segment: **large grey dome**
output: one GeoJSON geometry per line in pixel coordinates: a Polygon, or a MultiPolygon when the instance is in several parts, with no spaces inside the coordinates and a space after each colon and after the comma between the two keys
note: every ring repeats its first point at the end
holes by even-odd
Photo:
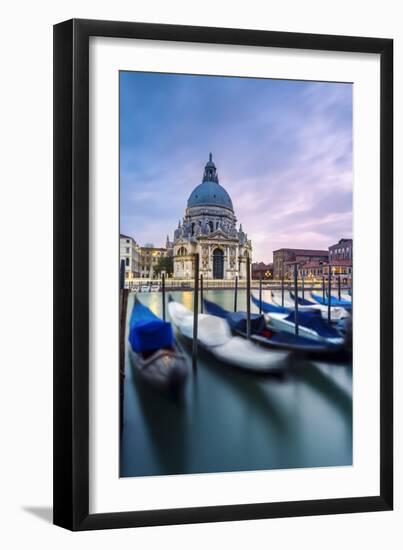
{"type": "Polygon", "coordinates": [[[196,187],[192,192],[187,203],[188,208],[196,206],[217,206],[229,209],[233,212],[233,207],[231,199],[226,190],[219,184],[217,171],[215,165],[212,160],[212,156],[210,152],[210,157],[205,167],[203,178],[203,182],[196,187]]]}

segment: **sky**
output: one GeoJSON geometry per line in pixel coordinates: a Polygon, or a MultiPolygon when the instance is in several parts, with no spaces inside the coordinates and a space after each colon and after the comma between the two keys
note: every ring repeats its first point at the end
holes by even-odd
{"type": "Polygon", "coordinates": [[[352,237],[352,85],[348,83],[334,83],[229,77],[162,74],[158,73],[120,72],[120,200],[121,232],[131,236],[141,245],[152,243],[156,246],[164,246],[168,234],[171,240],[179,220],[183,218],[190,193],[201,182],[205,164],[211,151],[218,171],[220,183],[231,196],[236,217],[252,241],[254,261],[271,262],[273,250],[284,247],[293,248],[326,249],[341,238],[352,237]]]}

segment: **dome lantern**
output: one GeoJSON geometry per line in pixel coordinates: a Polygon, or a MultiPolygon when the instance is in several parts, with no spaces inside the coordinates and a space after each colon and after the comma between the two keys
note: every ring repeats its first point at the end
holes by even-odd
{"type": "Polygon", "coordinates": [[[205,166],[203,178],[203,182],[208,181],[212,181],[218,184],[219,183],[217,170],[215,165],[213,161],[212,160],[212,153],[210,152],[209,156],[209,160],[206,164],[205,166]]]}

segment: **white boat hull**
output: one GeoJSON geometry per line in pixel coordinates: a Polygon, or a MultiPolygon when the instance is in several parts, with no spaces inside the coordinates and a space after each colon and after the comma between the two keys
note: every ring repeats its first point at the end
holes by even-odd
{"type": "MultiPolygon", "coordinates": [[[[321,313],[323,319],[328,320],[328,306],[316,303],[312,305],[299,305],[298,307],[299,311],[303,312],[315,310],[319,310],[321,313]]],[[[331,321],[336,322],[343,319],[348,318],[350,315],[348,311],[342,307],[337,307],[331,306],[331,321]]],[[[285,294],[284,299],[284,306],[293,309],[295,306],[295,302],[289,297],[287,298],[285,294]]],[[[274,295],[272,299],[275,305],[281,306],[281,301],[274,295]]],[[[314,302],[313,298],[307,297],[314,302]]]]}
{"type": "MultiPolygon", "coordinates": [[[[295,335],[295,323],[286,319],[288,313],[285,314],[281,313],[271,313],[265,315],[266,322],[268,327],[273,329],[276,332],[284,331],[295,335]]],[[[344,341],[343,337],[325,338],[312,329],[299,324],[298,331],[298,335],[316,341],[337,345],[342,345],[344,341]]]]}
{"type": "MultiPolygon", "coordinates": [[[[233,336],[225,319],[205,314],[198,314],[198,343],[219,360],[245,370],[264,373],[278,371],[286,367],[287,352],[264,349],[252,342],[241,337],[233,336]]],[[[170,301],[168,305],[169,314],[174,325],[180,334],[189,340],[193,340],[193,312],[178,302],[170,301]]]]}

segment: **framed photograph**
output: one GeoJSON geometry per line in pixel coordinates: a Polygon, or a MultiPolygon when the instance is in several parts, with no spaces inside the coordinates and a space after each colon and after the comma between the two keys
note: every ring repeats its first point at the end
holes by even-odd
{"type": "Polygon", "coordinates": [[[82,530],[390,510],[393,505],[393,193],[393,41],[386,39],[72,19],[54,26],[54,524],[73,530],[82,530]]]}

